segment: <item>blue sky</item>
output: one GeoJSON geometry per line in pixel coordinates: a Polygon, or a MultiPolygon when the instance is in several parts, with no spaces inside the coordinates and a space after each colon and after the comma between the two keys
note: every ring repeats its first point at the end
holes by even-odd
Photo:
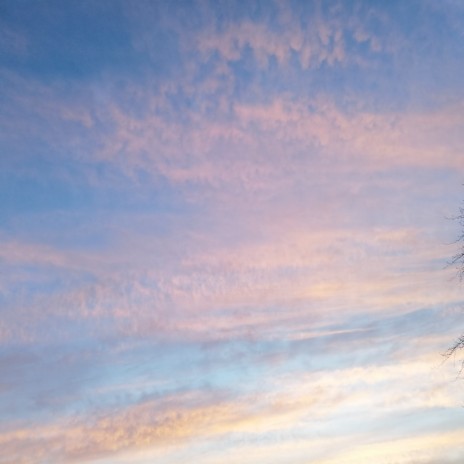
{"type": "Polygon", "coordinates": [[[178,463],[193,459],[198,464],[333,464],[455,464],[463,460],[462,385],[455,362],[442,363],[441,354],[463,330],[462,287],[447,263],[456,250],[459,224],[446,218],[458,213],[463,198],[464,92],[464,4],[459,1],[361,1],[170,2],[4,1],[0,3],[0,437],[0,463],[178,463]]]}

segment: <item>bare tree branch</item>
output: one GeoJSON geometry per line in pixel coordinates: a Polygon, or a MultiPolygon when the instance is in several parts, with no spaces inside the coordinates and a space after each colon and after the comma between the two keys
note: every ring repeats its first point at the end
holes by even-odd
{"type": "Polygon", "coordinates": [[[459,251],[452,257],[448,264],[448,265],[456,267],[459,278],[463,281],[464,275],[464,207],[460,207],[458,215],[450,218],[450,219],[455,220],[459,222],[461,227],[461,233],[454,243],[459,243],[460,247],[459,251]]]}
{"type": "MultiPolygon", "coordinates": [[[[460,244],[460,249],[452,258],[448,264],[456,267],[458,276],[461,281],[464,280],[464,207],[460,207],[458,215],[451,218],[458,221],[461,227],[461,233],[455,242],[460,244]]],[[[464,349],[464,333],[453,343],[443,355],[445,357],[445,361],[452,357],[456,357],[457,353],[464,349]]],[[[460,362],[460,366],[458,376],[462,374],[464,370],[464,358],[460,362]]]]}
{"type": "MultiPolygon", "coordinates": [[[[445,361],[454,356],[455,357],[458,352],[463,349],[464,349],[464,335],[461,335],[453,344],[443,355],[445,357],[445,361]]],[[[458,377],[463,372],[464,368],[464,360],[460,360],[460,369],[459,367],[458,377]]]]}

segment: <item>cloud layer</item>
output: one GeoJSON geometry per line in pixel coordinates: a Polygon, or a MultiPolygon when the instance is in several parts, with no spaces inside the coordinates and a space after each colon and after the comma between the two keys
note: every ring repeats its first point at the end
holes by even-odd
{"type": "Polygon", "coordinates": [[[454,360],[442,365],[441,354],[462,331],[462,289],[445,263],[454,254],[458,225],[446,219],[457,212],[462,196],[464,124],[462,75],[464,10],[458,2],[391,2],[385,6],[368,2],[139,2],[47,3],[4,4],[0,22],[0,244],[0,463],[178,463],[193,459],[197,463],[308,463],[453,464],[462,460],[462,386],[454,360]]]}

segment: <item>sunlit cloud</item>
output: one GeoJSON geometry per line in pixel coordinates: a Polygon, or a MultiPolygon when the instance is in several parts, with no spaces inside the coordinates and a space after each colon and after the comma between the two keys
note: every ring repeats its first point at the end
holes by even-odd
{"type": "Polygon", "coordinates": [[[367,2],[209,2],[54,4],[5,5],[0,22],[0,202],[0,443],[2,463],[175,463],[193,460],[201,464],[247,462],[273,464],[302,463],[456,464],[463,455],[459,361],[440,356],[462,331],[462,288],[447,263],[455,251],[460,226],[448,218],[457,213],[462,196],[464,126],[462,72],[464,10],[459,2],[394,2],[384,5],[367,2]]]}

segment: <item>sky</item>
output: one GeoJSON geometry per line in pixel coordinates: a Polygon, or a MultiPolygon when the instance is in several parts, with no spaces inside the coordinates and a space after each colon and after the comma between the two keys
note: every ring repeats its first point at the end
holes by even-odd
{"type": "Polygon", "coordinates": [[[149,464],[456,464],[464,462],[464,384],[459,376],[459,359],[444,360],[442,354],[464,331],[464,288],[448,263],[457,250],[460,225],[453,220],[464,200],[464,2],[460,0],[359,1],[150,1],[0,0],[0,464],[149,464]]]}

